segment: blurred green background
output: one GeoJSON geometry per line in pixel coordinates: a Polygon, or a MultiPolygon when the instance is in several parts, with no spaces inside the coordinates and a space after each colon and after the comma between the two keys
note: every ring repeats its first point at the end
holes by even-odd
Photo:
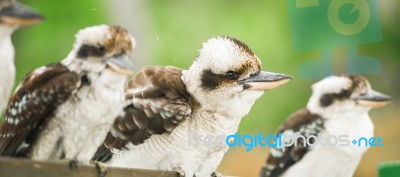
{"type": "MultiPolygon", "coordinates": [[[[16,48],[17,79],[18,81],[28,72],[36,67],[63,59],[71,49],[75,34],[78,30],[87,26],[104,23],[120,25],[128,29],[135,38],[138,45],[132,56],[136,71],[146,65],[171,65],[187,69],[197,55],[197,51],[208,38],[220,35],[226,35],[237,38],[250,46],[263,62],[263,70],[285,73],[297,78],[278,89],[267,92],[258,100],[248,116],[244,117],[238,133],[252,133],[261,132],[265,134],[273,133],[284,119],[293,112],[304,107],[311,93],[310,85],[317,80],[299,79],[298,66],[304,62],[319,59],[321,54],[320,50],[300,52],[294,52],[290,30],[287,1],[257,0],[259,1],[223,0],[216,1],[210,0],[197,1],[193,0],[151,0],[143,1],[121,0],[74,0],[62,1],[23,0],[20,1],[33,7],[46,16],[44,23],[17,31],[13,37],[16,48]]],[[[398,18],[400,14],[400,2],[396,0],[379,0],[379,6],[383,37],[383,41],[359,46],[359,53],[363,55],[372,56],[380,59],[382,66],[382,74],[374,75],[366,75],[375,89],[394,97],[394,102],[386,107],[371,111],[371,116],[375,125],[375,135],[383,138],[385,146],[372,148],[366,153],[355,175],[360,177],[377,175],[377,166],[379,162],[400,160],[400,129],[396,127],[400,124],[400,111],[397,101],[400,95],[400,32],[400,22],[398,18]]],[[[245,148],[232,148],[225,157],[220,167],[220,171],[225,175],[246,176],[257,176],[260,169],[268,154],[268,148],[256,148],[250,152],[245,152],[245,148]]],[[[339,74],[346,71],[346,48],[339,46],[334,49],[334,73],[339,74]]]]}

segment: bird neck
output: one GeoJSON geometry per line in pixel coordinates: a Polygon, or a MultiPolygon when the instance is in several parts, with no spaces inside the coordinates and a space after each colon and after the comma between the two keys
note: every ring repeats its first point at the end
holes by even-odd
{"type": "MultiPolygon", "coordinates": [[[[6,28],[4,25],[0,25],[0,80],[2,84],[1,83],[0,94],[0,98],[6,98],[3,100],[7,100],[10,95],[15,79],[15,75],[14,54],[14,47],[11,40],[11,35],[13,30],[10,30],[10,27],[6,28]]],[[[6,105],[7,101],[0,101],[0,112],[2,112],[6,105]]]]}
{"type": "MultiPolygon", "coordinates": [[[[7,65],[14,62],[14,47],[11,40],[11,36],[8,36],[0,35],[0,60],[2,63],[7,65]]],[[[0,29],[0,33],[1,35],[1,31],[0,29]]]]}
{"type": "Polygon", "coordinates": [[[325,122],[324,125],[327,131],[334,135],[347,135],[351,137],[359,138],[361,137],[365,137],[369,138],[373,136],[373,132],[374,128],[373,124],[368,114],[368,112],[361,113],[356,113],[348,112],[350,113],[342,114],[335,114],[328,116],[330,117],[325,118],[325,122]]]}
{"type": "Polygon", "coordinates": [[[75,54],[71,52],[65,59],[60,62],[65,66],[71,71],[77,73],[80,77],[84,77],[87,81],[91,87],[104,87],[108,89],[120,91],[120,89],[124,88],[127,78],[127,76],[119,74],[108,69],[107,69],[105,64],[103,63],[90,62],[86,60],[74,58],[75,54]]]}
{"type": "Polygon", "coordinates": [[[215,134],[222,135],[227,135],[236,133],[239,127],[240,122],[242,118],[235,118],[226,116],[228,115],[223,114],[219,114],[218,112],[207,110],[199,110],[193,115],[192,119],[188,120],[188,124],[193,125],[192,130],[197,132],[198,133],[202,133],[205,135],[212,134],[217,135],[215,134]]]}
{"type": "Polygon", "coordinates": [[[255,101],[263,94],[263,92],[257,91],[247,91],[235,94],[230,93],[226,93],[223,91],[207,90],[202,88],[199,80],[200,80],[196,74],[192,74],[184,70],[181,78],[186,87],[187,90],[199,104],[203,111],[212,112],[217,114],[222,115],[228,118],[236,119],[240,119],[248,114],[255,101]]]}
{"type": "Polygon", "coordinates": [[[15,28],[8,26],[4,25],[0,25],[0,60],[2,64],[0,69],[4,69],[4,67],[8,67],[12,64],[13,67],[14,60],[14,47],[11,40],[11,36],[15,28]]]}
{"type": "Polygon", "coordinates": [[[76,55],[74,51],[70,52],[68,56],[63,60],[60,62],[64,65],[69,69],[79,74],[92,73],[99,73],[105,69],[105,64],[101,63],[90,62],[87,60],[76,58],[76,55]]]}
{"type": "Polygon", "coordinates": [[[15,30],[17,28],[15,27],[2,24],[0,24],[0,40],[2,40],[6,38],[11,38],[11,36],[15,30]]]}

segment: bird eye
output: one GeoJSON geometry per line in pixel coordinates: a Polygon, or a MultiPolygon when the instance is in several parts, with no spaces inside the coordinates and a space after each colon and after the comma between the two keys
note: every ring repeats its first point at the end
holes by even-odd
{"type": "Polygon", "coordinates": [[[236,72],[232,71],[228,71],[226,74],[226,77],[229,79],[234,80],[232,79],[237,79],[238,74],[236,72]]]}
{"type": "Polygon", "coordinates": [[[101,53],[105,52],[105,47],[102,45],[98,45],[97,48],[98,52],[102,52],[101,53]]]}

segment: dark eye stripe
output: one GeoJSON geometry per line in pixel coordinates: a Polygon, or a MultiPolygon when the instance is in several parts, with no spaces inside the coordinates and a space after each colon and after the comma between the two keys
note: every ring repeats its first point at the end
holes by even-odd
{"type": "Polygon", "coordinates": [[[211,70],[207,69],[209,70],[204,70],[201,77],[201,85],[203,88],[208,90],[212,90],[216,89],[224,77],[220,77],[219,75],[214,73],[211,70]]]}
{"type": "Polygon", "coordinates": [[[239,78],[240,77],[240,73],[233,71],[228,71],[227,73],[223,74],[218,74],[214,73],[209,69],[205,69],[207,70],[204,70],[201,76],[201,86],[205,89],[209,90],[213,90],[217,88],[225,83],[228,83],[233,82],[239,78]]]}
{"type": "Polygon", "coordinates": [[[86,58],[90,56],[97,57],[99,57],[104,56],[105,52],[105,50],[104,46],[98,45],[100,46],[93,46],[85,44],[81,46],[77,54],[77,58],[86,58]]]}
{"type": "Polygon", "coordinates": [[[322,107],[326,107],[334,103],[334,101],[339,100],[348,99],[351,95],[351,91],[347,90],[342,90],[341,92],[337,93],[325,94],[321,96],[320,100],[320,104],[322,107]]]}

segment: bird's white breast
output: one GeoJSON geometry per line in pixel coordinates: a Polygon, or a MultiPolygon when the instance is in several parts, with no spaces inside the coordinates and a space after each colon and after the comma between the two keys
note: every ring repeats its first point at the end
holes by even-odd
{"type": "Polygon", "coordinates": [[[203,112],[202,114],[197,114],[193,115],[186,121],[179,126],[170,134],[154,135],[143,144],[136,146],[132,144],[128,145],[129,150],[113,151],[116,153],[110,163],[113,166],[168,170],[174,170],[175,167],[180,167],[186,174],[186,176],[191,176],[195,173],[197,177],[206,174],[210,174],[215,171],[223,157],[224,153],[228,150],[228,146],[224,143],[222,143],[218,146],[213,146],[211,147],[200,143],[196,144],[196,142],[189,142],[189,138],[190,134],[196,134],[202,136],[203,138],[208,135],[214,136],[232,134],[236,132],[240,121],[240,119],[231,119],[220,116],[216,114],[203,112]]]}
{"type": "Polygon", "coordinates": [[[317,145],[310,150],[302,159],[287,170],[284,174],[285,177],[318,177],[322,176],[327,177],[351,177],[356,169],[361,159],[363,154],[367,151],[368,147],[364,146],[357,146],[350,142],[354,139],[358,139],[361,137],[371,138],[373,135],[373,125],[367,113],[364,114],[342,115],[341,118],[333,117],[324,121],[325,130],[321,133],[319,137],[323,136],[326,137],[330,135],[334,135],[337,137],[341,135],[348,135],[349,144],[346,146],[329,146],[331,147],[317,145]]]}
{"type": "Polygon", "coordinates": [[[1,81],[0,90],[0,113],[2,113],[4,109],[5,109],[13,87],[15,79],[15,75],[14,54],[14,48],[11,41],[11,36],[0,36],[0,83],[1,81]]]}
{"type": "MultiPolygon", "coordinates": [[[[100,76],[89,76],[91,84],[90,86],[84,86],[67,101],[56,110],[55,117],[51,120],[42,134],[37,144],[40,145],[35,148],[39,153],[33,154],[33,158],[37,157],[42,160],[43,156],[39,151],[47,151],[49,150],[45,147],[47,143],[51,143],[48,148],[54,147],[54,139],[61,139],[62,143],[62,149],[65,154],[65,158],[77,160],[81,162],[88,163],[93,156],[95,152],[104,140],[107,133],[116,117],[122,110],[123,90],[125,82],[125,77],[117,75],[108,71],[104,71],[100,76]],[[113,82],[110,83],[110,78],[114,78],[113,82]]],[[[60,157],[48,157],[51,159],[60,157]]],[[[57,151],[52,153],[57,155],[57,151]]]]}
{"type": "Polygon", "coordinates": [[[291,167],[284,173],[283,177],[351,177],[356,169],[358,164],[361,159],[361,155],[354,155],[350,156],[345,153],[337,148],[319,148],[307,153],[303,158],[303,159],[296,163],[291,167]]]}
{"type": "MultiPolygon", "coordinates": [[[[325,130],[324,134],[329,135],[334,135],[337,137],[343,135],[347,135],[350,141],[354,140],[358,140],[360,138],[364,137],[368,139],[374,136],[374,127],[372,122],[367,112],[363,114],[348,114],[341,117],[343,118],[333,118],[325,121],[325,130]]],[[[349,155],[361,155],[367,151],[368,147],[364,146],[356,146],[352,145],[340,148],[343,152],[349,155]]]]}

